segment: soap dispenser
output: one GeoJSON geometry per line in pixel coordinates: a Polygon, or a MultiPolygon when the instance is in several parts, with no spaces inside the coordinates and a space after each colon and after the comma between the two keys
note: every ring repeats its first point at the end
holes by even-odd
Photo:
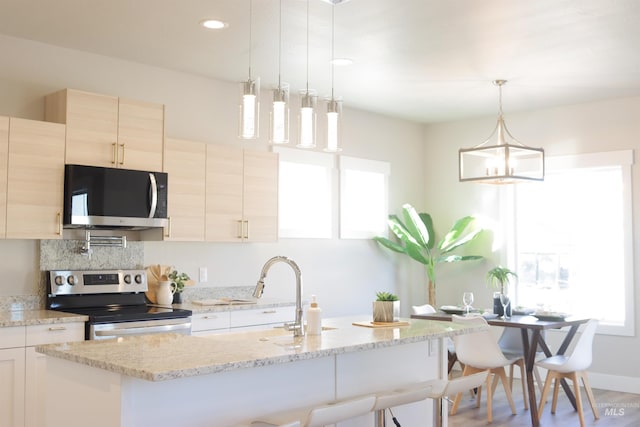
{"type": "Polygon", "coordinates": [[[310,306],[307,311],[307,326],[306,333],[309,335],[320,335],[322,330],[321,319],[321,310],[318,306],[316,296],[312,294],[310,306]]]}

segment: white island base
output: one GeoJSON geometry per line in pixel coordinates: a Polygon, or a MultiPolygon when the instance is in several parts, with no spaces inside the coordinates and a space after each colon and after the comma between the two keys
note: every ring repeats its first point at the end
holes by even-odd
{"type": "MultiPolygon", "coordinates": [[[[352,326],[350,322],[337,322],[335,330],[323,331],[321,336],[309,336],[297,339],[275,332],[273,336],[261,331],[200,337],[165,335],[130,337],[108,343],[94,341],[42,347],[38,350],[48,355],[46,413],[47,425],[53,427],[203,427],[207,426],[224,427],[247,426],[251,421],[303,407],[312,407],[335,400],[393,390],[413,383],[446,377],[446,346],[441,345],[447,336],[470,332],[441,322],[411,320],[411,326],[381,330],[352,326]]],[[[423,427],[433,425],[435,404],[431,399],[393,408],[394,414],[403,427],[423,427]]],[[[375,416],[372,413],[339,423],[340,427],[373,427],[375,416]]]]}

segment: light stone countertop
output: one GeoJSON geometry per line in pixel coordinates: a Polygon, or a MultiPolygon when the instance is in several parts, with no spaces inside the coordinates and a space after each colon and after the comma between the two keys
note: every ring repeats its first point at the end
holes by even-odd
{"type": "Polygon", "coordinates": [[[47,345],[35,347],[37,351],[55,357],[125,375],[151,381],[160,381],[291,362],[424,341],[435,338],[463,334],[483,327],[469,327],[446,322],[415,319],[400,319],[410,322],[409,326],[374,328],[355,326],[351,323],[371,320],[369,315],[324,319],[322,323],[325,330],[318,336],[293,337],[292,333],[279,328],[214,335],[207,337],[200,337],[172,334],[144,335],[100,341],[89,341],[47,345]]]}
{"type": "Polygon", "coordinates": [[[87,316],[50,310],[15,310],[11,311],[0,311],[0,327],[10,327],[49,324],[77,322],[84,322],[88,320],[87,316]]]}

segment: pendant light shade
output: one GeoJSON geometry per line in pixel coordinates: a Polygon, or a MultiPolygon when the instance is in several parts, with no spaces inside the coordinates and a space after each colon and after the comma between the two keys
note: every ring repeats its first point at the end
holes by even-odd
{"type": "Polygon", "coordinates": [[[331,152],[337,152],[342,150],[339,147],[341,131],[342,109],[342,100],[337,100],[334,96],[334,61],[335,57],[334,52],[334,43],[335,39],[334,35],[335,31],[335,3],[332,6],[332,17],[331,52],[331,96],[327,103],[327,141],[324,151],[331,152]]]}
{"type": "Polygon", "coordinates": [[[298,118],[299,134],[299,140],[298,147],[303,148],[313,148],[315,147],[317,116],[316,112],[317,102],[317,93],[312,89],[305,89],[307,90],[300,92],[301,106],[298,118]]]}
{"type": "Polygon", "coordinates": [[[316,145],[315,141],[316,135],[316,123],[317,119],[316,114],[317,94],[313,89],[309,89],[309,4],[309,0],[307,0],[307,15],[306,46],[307,50],[306,57],[306,89],[300,93],[301,106],[298,118],[299,141],[297,146],[301,148],[314,148],[316,145]]]}
{"type": "Polygon", "coordinates": [[[496,126],[490,137],[480,144],[472,148],[459,149],[459,181],[464,183],[468,181],[491,184],[508,184],[526,181],[543,181],[545,169],[544,162],[544,150],[540,148],[533,148],[526,146],[513,137],[508,130],[504,121],[502,109],[502,86],[506,84],[506,80],[497,80],[493,82],[499,87],[499,114],[496,126]]]}
{"type": "Polygon", "coordinates": [[[277,87],[273,89],[273,99],[270,114],[270,142],[273,144],[285,144],[289,142],[289,84],[281,82],[281,58],[282,36],[282,0],[279,0],[279,26],[278,49],[278,83],[277,87]]]}
{"type": "Polygon", "coordinates": [[[240,88],[241,94],[239,106],[238,136],[243,139],[255,139],[259,137],[259,120],[260,98],[260,78],[252,78],[251,71],[252,32],[252,0],[249,0],[249,75],[246,81],[240,83],[240,88]]]}

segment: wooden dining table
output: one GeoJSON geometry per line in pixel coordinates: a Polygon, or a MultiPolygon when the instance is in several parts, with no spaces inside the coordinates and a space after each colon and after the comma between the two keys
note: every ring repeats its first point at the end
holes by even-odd
{"type": "MultiPolygon", "coordinates": [[[[554,355],[545,341],[542,331],[554,329],[569,328],[556,354],[561,355],[565,354],[580,325],[587,322],[590,318],[578,317],[572,317],[544,320],[540,320],[532,315],[514,315],[507,319],[501,317],[487,318],[488,324],[494,326],[508,327],[520,329],[523,343],[526,372],[526,379],[529,398],[531,421],[533,427],[539,427],[538,405],[536,397],[533,371],[538,348],[544,352],[547,357],[554,355]]],[[[452,321],[452,315],[442,312],[410,316],[412,318],[446,321],[452,321]]],[[[564,390],[574,408],[576,408],[575,396],[564,378],[562,384],[564,390]]]]}

